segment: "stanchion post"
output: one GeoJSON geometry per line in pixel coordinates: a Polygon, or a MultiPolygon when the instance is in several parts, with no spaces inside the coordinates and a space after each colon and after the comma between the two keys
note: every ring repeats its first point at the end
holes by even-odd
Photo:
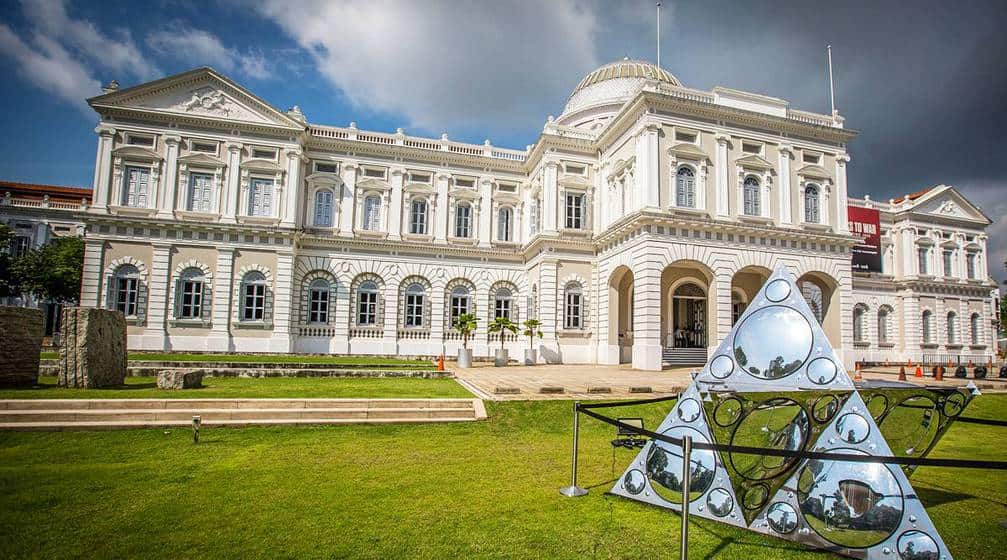
{"type": "Polygon", "coordinates": [[[690,470],[692,446],[692,437],[687,435],[682,437],[682,452],[683,458],[682,481],[682,494],[681,531],[680,556],[681,560],[687,560],[688,556],[688,535],[690,496],[690,470]]]}
{"type": "Polygon", "coordinates": [[[571,482],[569,486],[560,489],[561,494],[568,497],[578,497],[588,494],[587,490],[578,486],[577,481],[578,448],[579,430],[579,401],[575,401],[573,407],[573,440],[572,449],[571,482]]]}

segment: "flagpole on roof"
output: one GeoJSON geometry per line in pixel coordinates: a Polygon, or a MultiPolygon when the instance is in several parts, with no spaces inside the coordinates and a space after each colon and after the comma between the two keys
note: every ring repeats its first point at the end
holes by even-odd
{"type": "Polygon", "coordinates": [[[657,67],[660,68],[661,66],[661,9],[662,4],[659,0],[656,4],[657,12],[657,67]]]}
{"type": "Polygon", "coordinates": [[[832,115],[835,116],[836,114],[836,109],[834,91],[833,75],[833,71],[831,51],[831,45],[828,45],[827,48],[828,64],[829,80],[829,86],[831,107],[832,115]]]}

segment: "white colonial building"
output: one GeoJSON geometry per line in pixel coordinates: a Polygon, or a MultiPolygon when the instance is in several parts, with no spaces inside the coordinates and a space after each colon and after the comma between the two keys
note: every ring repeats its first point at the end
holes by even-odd
{"type": "MultiPolygon", "coordinates": [[[[772,269],[782,263],[796,273],[836,347],[848,361],[862,357],[899,359],[942,350],[984,353],[992,344],[991,281],[987,275],[985,229],[990,220],[952,188],[940,187],[889,204],[847,199],[847,144],[855,137],[840,117],[797,111],[784,100],[723,88],[705,91],[686,88],[671,73],[645,62],[624,60],[595,69],[579,83],[559,118],[549,118],[535,144],[522,151],[436,139],[309,123],[297,107],[282,113],[215,70],[202,68],[123,90],[114,84],[89,102],[100,117],[93,203],[88,212],[83,303],[124,311],[133,349],[451,356],[461,343],[451,318],[466,311],[478,315],[481,327],[472,345],[479,357],[501,342],[485,328],[496,315],[541,319],[545,337],[534,342],[545,362],[631,364],[640,369],[659,369],[663,362],[703,362],[772,269]],[[883,214],[884,271],[853,274],[850,249],[860,240],[848,231],[847,204],[877,206],[883,214]]],[[[516,356],[529,342],[507,335],[505,342],[516,356]]]]}

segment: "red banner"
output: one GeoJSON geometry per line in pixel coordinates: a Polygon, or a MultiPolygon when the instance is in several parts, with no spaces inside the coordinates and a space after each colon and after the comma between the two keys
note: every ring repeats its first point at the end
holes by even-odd
{"type": "Polygon", "coordinates": [[[852,249],[852,270],[856,272],[882,272],[881,247],[880,215],[877,209],[848,206],[848,221],[851,234],[863,240],[852,249]]]}

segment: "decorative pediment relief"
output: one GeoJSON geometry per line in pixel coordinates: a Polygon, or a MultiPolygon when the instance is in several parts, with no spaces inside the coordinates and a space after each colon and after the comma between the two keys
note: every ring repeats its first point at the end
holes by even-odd
{"type": "Polygon", "coordinates": [[[980,210],[963,197],[952,187],[938,187],[916,202],[916,207],[912,210],[916,212],[938,216],[987,223],[992,221],[980,210]]]}
{"type": "Polygon", "coordinates": [[[466,189],[454,189],[449,192],[449,196],[454,199],[467,200],[479,200],[480,196],[478,192],[472,190],[466,189]]]}
{"type": "Polygon", "coordinates": [[[436,191],[431,185],[423,183],[409,183],[403,186],[403,192],[417,194],[432,194],[436,191]]]}
{"type": "Polygon", "coordinates": [[[264,159],[250,159],[241,163],[241,168],[246,170],[263,172],[276,173],[284,171],[282,167],[273,161],[264,159]]]}
{"type": "Polygon", "coordinates": [[[561,178],[558,182],[559,185],[564,186],[581,187],[588,188],[593,184],[588,179],[582,176],[566,175],[561,178]]]}
{"type": "Polygon", "coordinates": [[[225,167],[226,165],[223,161],[207,154],[201,153],[197,153],[178,157],[178,161],[192,166],[199,166],[219,168],[225,167]]]}
{"type": "Polygon", "coordinates": [[[798,175],[811,178],[822,179],[827,179],[831,180],[832,178],[828,171],[819,165],[809,164],[797,170],[798,175]]]}
{"type": "Polygon", "coordinates": [[[635,162],[635,155],[625,160],[618,160],[614,166],[611,175],[618,175],[622,173],[626,170],[632,168],[635,162]]]}
{"type": "Polygon", "coordinates": [[[126,159],[149,161],[159,161],[163,159],[158,153],[146,148],[135,146],[124,146],[112,150],[113,156],[126,159]]]}
{"type": "Polygon", "coordinates": [[[681,142],[667,149],[668,153],[679,158],[694,160],[704,160],[708,157],[705,152],[693,143],[685,142],[681,142]]]}
{"type": "Polygon", "coordinates": [[[736,165],[746,168],[765,170],[771,170],[775,167],[770,162],[758,155],[751,154],[749,155],[735,160],[736,165]]]}
{"type": "Polygon", "coordinates": [[[384,181],[373,178],[366,178],[356,182],[356,188],[375,190],[389,190],[390,186],[384,181]]]}
{"type": "Polygon", "coordinates": [[[305,177],[305,179],[309,184],[326,185],[330,185],[334,186],[343,184],[341,178],[334,174],[330,173],[313,173],[305,177]]]}

